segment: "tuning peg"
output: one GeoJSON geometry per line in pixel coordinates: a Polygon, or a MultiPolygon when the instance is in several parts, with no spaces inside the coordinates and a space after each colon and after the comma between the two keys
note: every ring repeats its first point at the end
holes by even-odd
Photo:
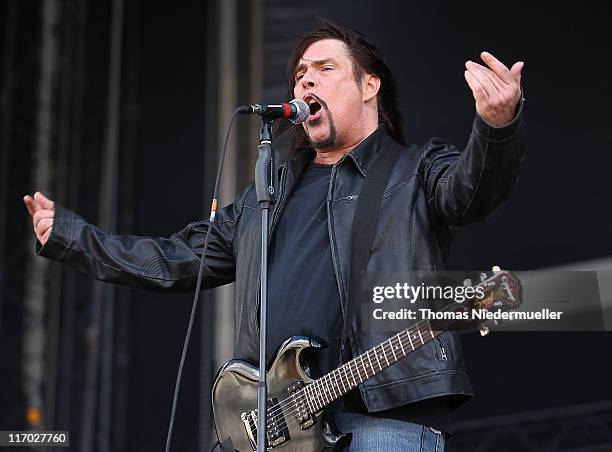
{"type": "Polygon", "coordinates": [[[494,266],[493,265],[492,270],[494,273],[498,273],[501,272],[501,268],[498,266],[494,266]]]}
{"type": "Polygon", "coordinates": [[[489,329],[486,325],[481,325],[480,328],[480,333],[483,337],[489,334],[490,330],[489,329]]]}

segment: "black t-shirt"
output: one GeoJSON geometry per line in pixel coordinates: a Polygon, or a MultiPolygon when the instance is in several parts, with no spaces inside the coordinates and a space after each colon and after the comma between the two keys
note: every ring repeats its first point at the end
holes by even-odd
{"type": "Polygon", "coordinates": [[[337,345],[342,322],[339,294],[332,262],[328,231],[326,202],[332,166],[312,163],[306,170],[292,192],[275,231],[269,255],[268,292],[268,334],[267,347],[268,361],[283,341],[292,336],[304,335],[316,338],[330,345],[318,354],[318,371],[326,373],[337,367],[339,349],[337,345]]]}
{"type": "MultiPolygon", "coordinates": [[[[323,374],[335,369],[338,365],[340,334],[342,327],[342,319],[339,294],[333,265],[329,238],[326,203],[332,166],[312,162],[303,174],[292,192],[278,224],[272,240],[269,257],[268,292],[268,325],[267,360],[271,358],[281,344],[291,336],[304,335],[316,338],[329,346],[317,353],[317,361],[311,364],[316,373],[323,374]]],[[[450,433],[450,411],[445,398],[435,398],[369,415],[407,421],[425,425],[450,433]]],[[[345,411],[367,414],[367,410],[357,389],[345,395],[343,403],[345,411]]]]}

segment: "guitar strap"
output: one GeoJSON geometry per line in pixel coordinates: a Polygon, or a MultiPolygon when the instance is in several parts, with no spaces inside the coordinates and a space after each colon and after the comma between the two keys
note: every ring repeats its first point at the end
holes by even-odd
{"type": "Polygon", "coordinates": [[[347,305],[345,311],[341,340],[340,361],[343,357],[352,322],[366,292],[362,290],[362,274],[366,271],[372,245],[375,228],[384,190],[387,184],[391,170],[399,155],[401,147],[394,142],[392,144],[380,149],[370,167],[367,174],[358,199],[352,225],[349,283],[347,305]]]}

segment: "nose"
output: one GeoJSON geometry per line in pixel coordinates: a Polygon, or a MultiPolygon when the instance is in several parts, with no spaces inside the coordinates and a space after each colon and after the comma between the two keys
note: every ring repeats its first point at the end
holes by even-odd
{"type": "Polygon", "coordinates": [[[308,70],[303,76],[300,81],[300,84],[304,90],[307,90],[311,88],[315,87],[315,80],[313,76],[313,71],[308,70]]]}

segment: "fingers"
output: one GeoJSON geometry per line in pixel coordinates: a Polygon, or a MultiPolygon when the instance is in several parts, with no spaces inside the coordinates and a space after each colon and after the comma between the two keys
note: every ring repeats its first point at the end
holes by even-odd
{"type": "Polygon", "coordinates": [[[492,94],[496,92],[501,92],[507,89],[507,85],[490,69],[480,64],[470,61],[465,64],[467,69],[469,65],[469,70],[473,71],[475,76],[482,78],[488,83],[490,82],[495,89],[496,90],[489,90],[489,93],[492,94]]]}
{"type": "Polygon", "coordinates": [[[54,215],[55,211],[44,209],[39,209],[34,213],[33,218],[33,224],[36,231],[38,231],[39,227],[43,229],[42,232],[45,232],[47,228],[51,226],[53,222],[54,215]]]}
{"type": "Polygon", "coordinates": [[[54,205],[53,201],[49,199],[40,192],[37,191],[34,195],[34,198],[42,208],[47,209],[53,209],[54,205]]]}
{"type": "Polygon", "coordinates": [[[478,103],[485,101],[488,96],[484,88],[479,82],[472,74],[472,73],[466,70],[464,74],[466,81],[470,87],[472,91],[475,100],[478,103]]]}
{"type": "Polygon", "coordinates": [[[467,61],[465,66],[468,71],[482,86],[486,92],[488,96],[495,96],[499,89],[491,79],[487,73],[488,69],[487,69],[480,65],[471,61],[467,61]]]}
{"type": "Polygon", "coordinates": [[[42,209],[54,210],[54,202],[39,192],[36,192],[33,197],[29,195],[25,195],[23,198],[24,203],[29,213],[29,214],[33,216],[35,212],[42,209]]]}
{"type": "Polygon", "coordinates": [[[485,51],[486,52],[481,52],[481,58],[494,73],[505,83],[510,84],[514,81],[512,75],[510,71],[507,67],[491,54],[485,51]]]}
{"type": "Polygon", "coordinates": [[[44,246],[51,234],[55,215],[53,201],[48,198],[39,192],[36,192],[33,197],[26,194],[23,199],[25,205],[32,218],[35,233],[38,240],[39,240],[44,246]]]}
{"type": "Polygon", "coordinates": [[[52,229],[51,227],[47,229],[47,230],[43,235],[39,237],[39,242],[40,240],[41,244],[45,245],[51,235],[52,229]]]}
{"type": "Polygon", "coordinates": [[[521,76],[521,72],[524,66],[524,62],[520,61],[514,64],[510,70],[510,74],[511,73],[513,78],[519,82],[520,82],[521,76]]]}
{"type": "Polygon", "coordinates": [[[26,208],[31,216],[33,216],[36,211],[39,207],[35,200],[30,196],[29,195],[25,195],[23,199],[26,208]]]}
{"type": "Polygon", "coordinates": [[[51,217],[48,217],[41,219],[37,224],[35,229],[38,236],[40,237],[44,236],[45,233],[49,232],[53,225],[53,218],[51,217]]]}
{"type": "Polygon", "coordinates": [[[54,217],[54,211],[45,209],[41,209],[36,211],[33,217],[34,231],[38,240],[44,245],[51,233],[53,227],[54,217]]]}

